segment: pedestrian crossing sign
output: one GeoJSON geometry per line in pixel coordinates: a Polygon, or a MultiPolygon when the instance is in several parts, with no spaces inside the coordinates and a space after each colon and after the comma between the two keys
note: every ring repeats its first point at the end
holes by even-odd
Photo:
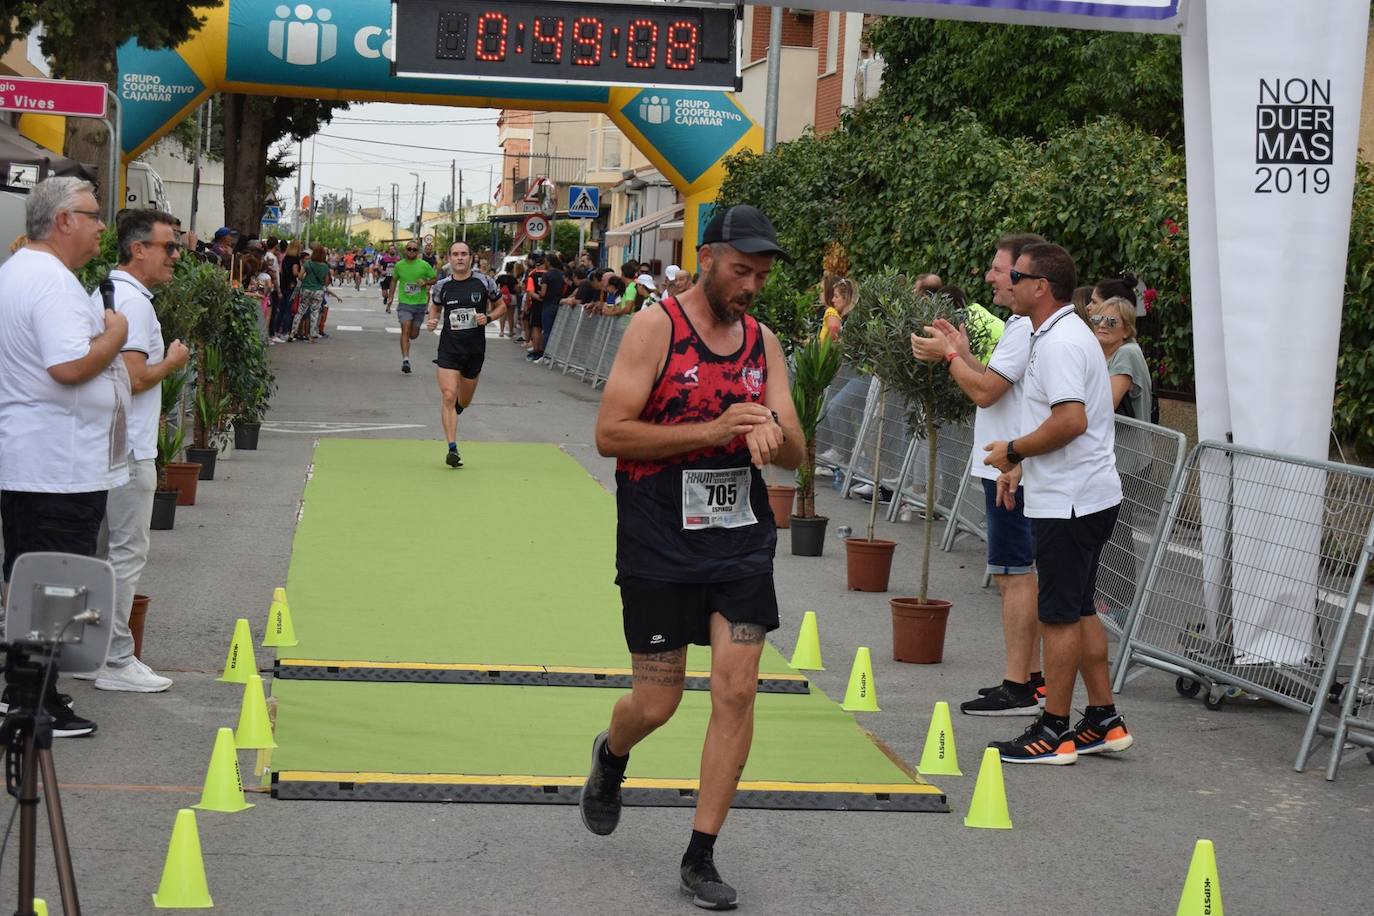
{"type": "Polygon", "coordinates": [[[568,215],[572,218],[597,218],[600,212],[599,197],[599,188],[592,186],[584,186],[570,185],[569,190],[569,200],[568,215]]]}

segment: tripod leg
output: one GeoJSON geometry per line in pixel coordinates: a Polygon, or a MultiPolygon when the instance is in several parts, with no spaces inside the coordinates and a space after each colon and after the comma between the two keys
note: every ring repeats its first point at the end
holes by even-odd
{"type": "Polygon", "coordinates": [[[19,798],[20,840],[17,914],[32,914],[35,889],[36,845],[37,773],[35,762],[35,740],[33,734],[25,734],[23,738],[23,749],[21,757],[21,777],[19,798]]]}
{"type": "Polygon", "coordinates": [[[51,837],[64,913],[68,916],[80,916],[80,908],[56,774],[50,746],[38,748],[37,753],[42,776],[51,837]]]}

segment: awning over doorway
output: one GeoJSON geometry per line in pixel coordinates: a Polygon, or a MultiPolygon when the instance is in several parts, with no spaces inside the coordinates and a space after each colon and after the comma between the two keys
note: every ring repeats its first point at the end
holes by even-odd
{"type": "Polygon", "coordinates": [[[679,203],[607,231],[605,235],[606,241],[611,244],[623,244],[629,241],[631,237],[646,231],[657,228],[671,220],[682,215],[684,211],[684,205],[679,203]]]}

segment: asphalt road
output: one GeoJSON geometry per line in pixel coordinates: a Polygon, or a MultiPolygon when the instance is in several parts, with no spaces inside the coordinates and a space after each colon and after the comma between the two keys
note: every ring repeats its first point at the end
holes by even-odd
{"type": "MultiPolygon", "coordinates": [[[[982,746],[1019,731],[1026,719],[956,719],[954,726],[964,777],[932,779],[949,794],[950,815],[740,811],[732,814],[717,848],[721,872],[739,888],[744,911],[759,914],[1173,914],[1196,837],[1215,841],[1225,908],[1232,914],[1363,914],[1372,910],[1366,876],[1374,811],[1374,769],[1357,756],[1333,784],[1322,779],[1326,747],[1306,774],[1291,770],[1302,721],[1267,704],[1234,700],[1216,714],[1176,695],[1171,677],[1147,672],[1119,700],[1138,745],[1116,759],[1085,758],[1072,767],[1006,767],[1013,831],[968,830],[963,823],[982,746]]],[[[84,911],[93,914],[149,913],[176,809],[196,802],[216,728],[236,721],[239,688],[216,683],[236,616],[247,616],[260,629],[274,586],[285,581],[298,505],[316,437],[330,435],[432,439],[436,463],[443,457],[430,334],[416,342],[415,375],[400,374],[397,340],[375,290],[364,288],[333,309],[331,340],[272,348],[280,386],[259,450],[222,456],[216,481],[201,483],[198,505],[179,509],[174,532],[156,532],[141,591],[153,596],[143,657],[177,682],[161,696],[103,693],[64,678],[81,711],[101,724],[94,737],[59,741],[55,753],[84,911]]],[[[569,807],[281,802],[257,794],[255,809],[235,815],[199,814],[201,843],[217,910],[237,914],[683,914],[695,911],[677,889],[677,863],[691,830],[689,810],[630,809],[613,837],[593,837],[569,807]]],[[[969,538],[931,559],[934,592],[955,602],[942,665],[913,666],[892,662],[886,596],[847,592],[842,546],[832,538],[822,559],[793,558],[784,532],[776,569],[784,623],[773,638],[788,654],[803,610],[818,611],[827,669],[813,678],[832,698],[841,698],[856,646],[872,646],[880,711],[857,719],[910,762],[918,761],[933,702],[965,700],[1001,670],[1000,608],[993,591],[981,589],[982,546],[969,538]]],[[[590,445],[599,394],[575,380],[526,364],[518,345],[492,339],[481,389],[461,425],[466,439],[556,442],[610,488],[613,466],[590,445]]],[[[357,557],[395,580],[401,597],[408,577],[434,575],[426,545],[433,532],[419,531],[387,557],[357,557]]],[[[920,556],[917,525],[879,523],[880,532],[899,541],[891,594],[913,594],[920,556]]],[[[818,500],[833,522],[863,530],[865,508],[823,489],[818,500]]],[[[377,486],[394,488],[398,504],[422,498],[403,467],[378,468],[377,486]]],[[[40,829],[39,888],[56,914],[58,898],[46,831],[40,829]]],[[[540,525],[539,494],[511,492],[511,524],[540,525]]],[[[17,863],[13,837],[0,874],[0,907],[11,907],[17,863]]],[[[514,557],[508,569],[483,570],[517,589],[531,567],[514,557]]]]}

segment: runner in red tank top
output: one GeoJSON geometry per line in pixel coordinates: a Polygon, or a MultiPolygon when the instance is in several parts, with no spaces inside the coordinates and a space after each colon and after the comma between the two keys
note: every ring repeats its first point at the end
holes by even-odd
{"type": "Polygon", "coordinates": [[[712,646],[712,711],[701,759],[700,786],[691,839],[680,866],[681,887],[704,909],[731,909],[738,897],[714,867],[713,850],[746,762],[752,738],[754,700],[765,633],[779,625],[772,570],[776,533],[760,470],[769,463],[793,470],[804,460],[802,435],[790,395],[783,353],[775,336],[747,313],[781,250],[769,219],[754,207],[738,206],[720,212],[706,228],[699,253],[702,281],[679,297],[634,314],[606,386],[595,434],[600,453],[617,458],[617,582],[621,589],[625,632],[632,659],[633,687],[614,707],[609,728],[594,739],[591,770],[580,798],[583,821],[590,831],[604,836],[615,830],[621,811],[621,786],[631,749],[674,715],[684,688],[687,646],[692,643],[712,646]]]}

